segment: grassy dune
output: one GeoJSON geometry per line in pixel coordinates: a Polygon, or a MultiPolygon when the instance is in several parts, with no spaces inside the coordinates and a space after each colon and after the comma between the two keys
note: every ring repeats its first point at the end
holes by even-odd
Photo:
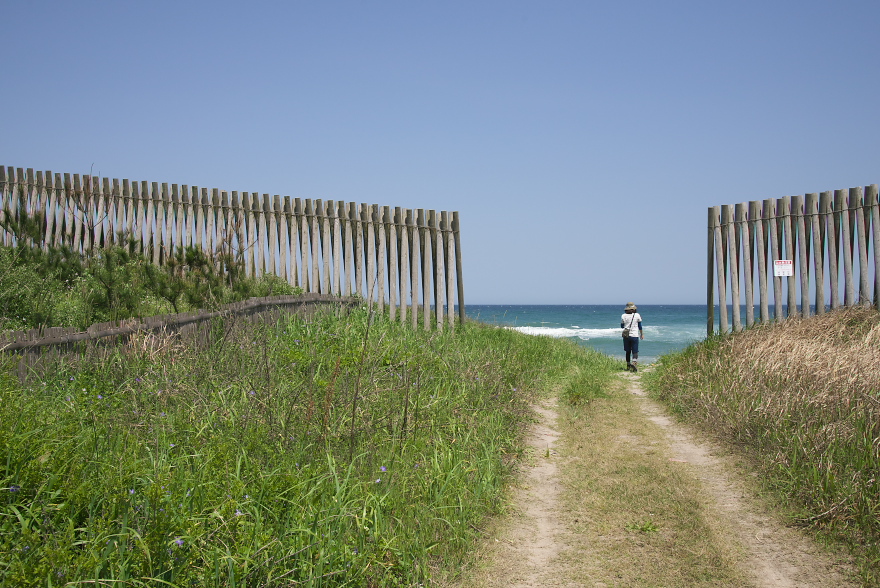
{"type": "Polygon", "coordinates": [[[653,392],[673,409],[725,441],[739,446],[752,458],[769,485],[791,509],[793,522],[811,527],[824,536],[848,544],[857,558],[865,585],[880,586],[880,313],[868,308],[852,308],[806,319],[793,319],[698,343],[679,353],[664,357],[654,373],[645,378],[653,392]]]}
{"type": "Polygon", "coordinates": [[[454,576],[488,516],[502,509],[504,486],[516,462],[532,396],[548,386],[568,385],[570,395],[589,394],[594,380],[563,383],[570,366],[602,360],[567,342],[527,336],[508,330],[467,324],[454,334],[410,330],[360,309],[345,317],[330,313],[310,321],[290,317],[279,324],[218,329],[209,348],[197,352],[173,339],[135,341],[103,362],[60,362],[35,385],[24,389],[10,374],[0,378],[0,587],[59,586],[86,583],[104,586],[410,586],[439,575],[454,576]]]}

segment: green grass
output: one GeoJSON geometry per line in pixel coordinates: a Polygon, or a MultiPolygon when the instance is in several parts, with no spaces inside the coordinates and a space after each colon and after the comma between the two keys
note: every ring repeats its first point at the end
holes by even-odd
{"type": "Polygon", "coordinates": [[[645,378],[652,392],[686,418],[715,434],[721,440],[735,445],[755,462],[768,486],[791,511],[792,522],[812,528],[822,536],[848,545],[857,560],[865,586],[880,586],[880,314],[869,308],[851,308],[808,319],[787,321],[778,325],[757,327],[741,333],[710,339],[662,359],[655,372],[645,378]]]}
{"type": "Polygon", "coordinates": [[[455,576],[488,516],[498,513],[530,413],[529,400],[539,391],[564,384],[565,366],[584,359],[581,350],[566,342],[522,335],[510,330],[467,324],[450,333],[414,331],[359,309],[345,316],[328,312],[309,321],[293,317],[274,325],[216,325],[210,345],[198,351],[176,340],[133,342],[97,360],[63,359],[37,376],[38,384],[21,387],[8,364],[0,381],[0,586],[128,585],[137,586],[410,586],[430,581],[433,575],[455,576]]]}

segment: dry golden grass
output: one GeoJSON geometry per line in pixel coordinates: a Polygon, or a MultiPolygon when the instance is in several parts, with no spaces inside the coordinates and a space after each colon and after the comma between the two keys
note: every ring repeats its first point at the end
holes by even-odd
{"type": "Polygon", "coordinates": [[[565,469],[565,523],[577,540],[562,557],[573,583],[586,586],[664,586],[670,588],[710,586],[742,587],[750,584],[738,569],[739,546],[706,506],[711,502],[691,469],[669,459],[670,449],[660,428],[646,418],[629,389],[617,385],[606,397],[595,400],[586,407],[571,407],[563,410],[558,423],[566,443],[563,451],[571,460],[565,469]]]}
{"type": "Polygon", "coordinates": [[[701,342],[676,355],[665,357],[654,374],[648,378],[650,388],[672,407],[722,440],[737,444],[754,458],[769,484],[793,510],[792,519],[850,545],[859,560],[865,585],[880,585],[880,377],[880,312],[860,306],[805,319],[795,319],[701,342]]]}

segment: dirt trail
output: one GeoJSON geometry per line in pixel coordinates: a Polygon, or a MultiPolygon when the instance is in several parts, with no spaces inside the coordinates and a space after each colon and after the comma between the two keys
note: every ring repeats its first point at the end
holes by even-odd
{"type": "MultiPolygon", "coordinates": [[[[670,447],[669,461],[688,463],[696,482],[704,487],[707,500],[706,508],[724,524],[741,548],[736,561],[755,588],[854,587],[844,568],[798,530],[785,526],[747,494],[746,486],[738,480],[715,447],[699,439],[684,426],[672,420],[664,407],[646,396],[637,375],[626,374],[630,392],[645,418],[658,425],[658,439],[670,447]]],[[[564,552],[582,552],[585,540],[562,523],[560,498],[562,470],[577,457],[559,455],[554,448],[560,435],[555,426],[557,416],[555,400],[535,408],[540,420],[533,428],[529,441],[534,457],[513,497],[513,514],[491,534],[482,567],[464,585],[471,587],[512,587],[519,588],[584,586],[565,579],[573,577],[567,568],[570,558],[560,557],[564,552]]],[[[589,587],[612,585],[596,582],[589,587]]],[[[579,461],[577,468],[589,465],[579,461]]]]}

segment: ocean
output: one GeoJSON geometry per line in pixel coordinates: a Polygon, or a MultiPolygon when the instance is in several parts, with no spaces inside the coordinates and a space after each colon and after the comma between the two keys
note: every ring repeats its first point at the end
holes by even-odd
{"type": "MultiPolygon", "coordinates": [[[[466,312],[468,317],[486,323],[510,327],[522,333],[572,339],[579,344],[622,359],[624,355],[619,324],[623,309],[622,305],[467,305],[466,312]]],[[[655,361],[658,356],[681,349],[696,341],[703,340],[706,335],[706,305],[641,305],[637,308],[642,317],[645,340],[640,342],[640,363],[644,366],[655,361]]]]}

